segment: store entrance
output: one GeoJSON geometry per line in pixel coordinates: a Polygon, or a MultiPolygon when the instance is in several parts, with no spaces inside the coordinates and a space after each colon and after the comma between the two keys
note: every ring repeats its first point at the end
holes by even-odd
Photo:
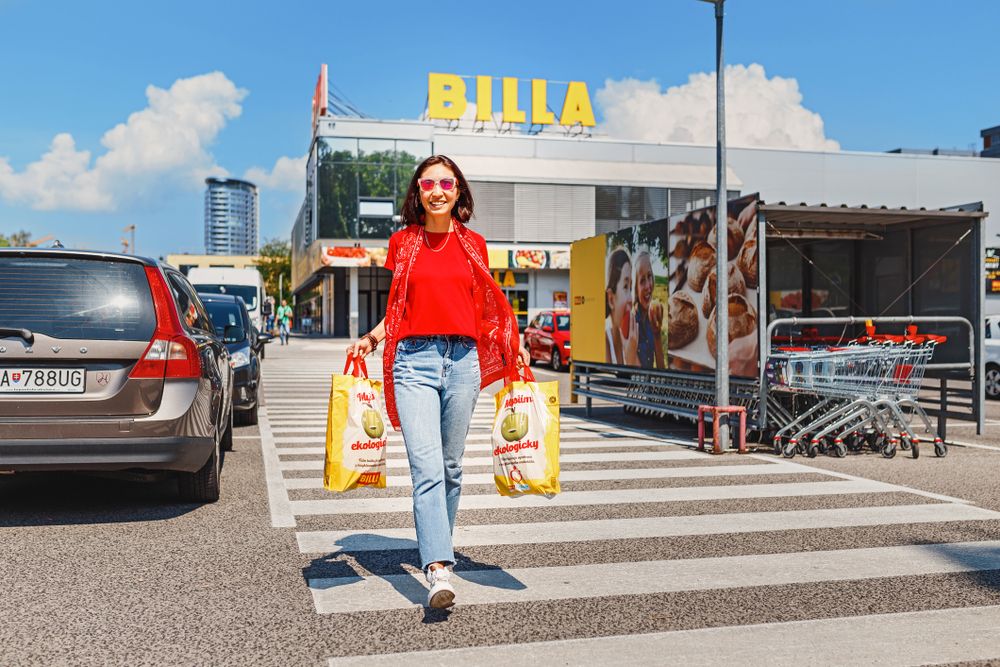
{"type": "Polygon", "coordinates": [[[364,332],[372,330],[384,317],[386,312],[388,299],[388,289],[377,289],[375,290],[359,291],[359,331],[364,332]]]}
{"type": "Polygon", "coordinates": [[[515,314],[519,329],[523,331],[528,322],[528,291],[519,289],[504,288],[503,291],[515,314]]]}

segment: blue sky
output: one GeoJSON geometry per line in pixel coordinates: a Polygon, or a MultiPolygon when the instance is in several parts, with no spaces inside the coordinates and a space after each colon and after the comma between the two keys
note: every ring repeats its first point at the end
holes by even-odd
{"type": "MultiPolygon", "coordinates": [[[[365,112],[377,118],[413,118],[423,111],[429,71],[587,81],[599,120],[614,129],[637,115],[628,105],[629,86],[611,87],[623,107],[606,112],[596,100],[608,81],[654,81],[665,90],[714,67],[712,6],[692,0],[615,3],[503,3],[331,2],[149,3],[0,0],[0,233],[27,229],[37,237],[54,233],[73,245],[117,250],[124,225],[136,223],[140,253],[201,252],[203,189],[195,176],[219,166],[238,178],[254,167],[270,173],[279,157],[300,158],[308,148],[310,97],[320,64],[329,63],[331,81],[365,112]],[[168,102],[181,109],[188,94],[216,105],[214,118],[185,107],[176,123],[200,125],[197,150],[184,152],[167,133],[157,131],[159,117],[128,119],[150,106],[147,86],[169,91],[179,79],[202,82],[201,93],[173,89],[168,102]],[[67,167],[61,161],[36,179],[30,170],[62,132],[73,137],[60,143],[83,191],[93,176],[99,196],[49,197],[67,167]],[[101,138],[119,123],[129,125],[116,153],[98,170],[95,162],[110,149],[101,138]],[[148,156],[161,156],[163,145],[177,154],[150,168],[148,156]]],[[[790,0],[728,0],[725,60],[732,65],[762,65],[765,78],[795,79],[803,108],[822,117],[821,136],[847,150],[881,151],[899,146],[965,148],[979,144],[979,129],[1000,123],[1000,87],[996,86],[1000,3],[978,0],[955,3],[891,0],[794,1],[790,0]]],[[[278,179],[262,188],[261,237],[287,236],[302,193],[278,179]]]]}

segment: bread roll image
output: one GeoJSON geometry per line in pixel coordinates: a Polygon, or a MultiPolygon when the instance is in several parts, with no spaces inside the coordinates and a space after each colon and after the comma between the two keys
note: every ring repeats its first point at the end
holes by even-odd
{"type": "MultiPolygon", "coordinates": [[[[717,278],[715,266],[713,267],[709,274],[707,281],[708,286],[703,295],[702,313],[707,319],[717,303],[717,278]]],[[[744,295],[746,290],[746,284],[742,272],[733,264],[729,265],[728,293],[731,295],[744,295]]]]}
{"type": "Polygon", "coordinates": [[[700,292],[703,288],[704,284],[709,273],[715,265],[716,259],[715,249],[706,242],[700,241],[693,246],[688,259],[688,269],[687,281],[690,288],[696,292],[700,292]]]}
{"type": "MultiPolygon", "coordinates": [[[[729,217],[728,221],[727,252],[727,256],[730,260],[734,258],[742,245],[745,237],[743,229],[735,219],[729,217]]],[[[708,243],[717,248],[717,228],[713,226],[708,236],[708,243]]]]}
{"type": "MultiPolygon", "coordinates": [[[[757,330],[757,313],[744,295],[731,295],[728,300],[729,304],[729,342],[752,334],[755,335],[757,330]]],[[[714,308],[708,319],[706,338],[710,352],[714,358],[716,354],[717,336],[716,332],[717,324],[717,312],[714,308]]]]}
{"type": "Polygon", "coordinates": [[[668,349],[679,349],[689,344],[697,338],[699,329],[699,322],[696,305],[692,297],[685,292],[677,292],[670,296],[668,304],[668,349]]]}
{"type": "Polygon", "coordinates": [[[736,264],[739,268],[745,279],[747,287],[753,289],[757,288],[759,283],[758,268],[758,258],[757,241],[752,238],[748,238],[744,243],[737,257],[736,264]]]}

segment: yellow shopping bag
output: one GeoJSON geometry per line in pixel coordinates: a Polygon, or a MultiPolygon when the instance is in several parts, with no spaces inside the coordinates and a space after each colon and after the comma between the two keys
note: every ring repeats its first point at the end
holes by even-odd
{"type": "Polygon", "coordinates": [[[500,494],[511,497],[529,494],[552,497],[559,492],[559,447],[560,429],[558,381],[536,382],[531,370],[525,367],[523,379],[512,379],[496,396],[496,412],[492,433],[493,457],[495,483],[500,494]]]}
{"type": "Polygon", "coordinates": [[[336,492],[343,492],[362,486],[380,488],[386,487],[386,452],[387,434],[381,408],[382,382],[369,379],[363,357],[349,357],[342,375],[333,375],[328,412],[324,474],[324,489],[336,492]]]}

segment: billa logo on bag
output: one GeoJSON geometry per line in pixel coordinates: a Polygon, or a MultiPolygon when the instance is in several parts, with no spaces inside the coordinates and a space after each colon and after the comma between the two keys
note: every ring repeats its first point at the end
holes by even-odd
{"type": "Polygon", "coordinates": [[[381,472],[368,472],[360,475],[358,481],[359,486],[377,485],[380,481],[381,476],[381,472]]]}

